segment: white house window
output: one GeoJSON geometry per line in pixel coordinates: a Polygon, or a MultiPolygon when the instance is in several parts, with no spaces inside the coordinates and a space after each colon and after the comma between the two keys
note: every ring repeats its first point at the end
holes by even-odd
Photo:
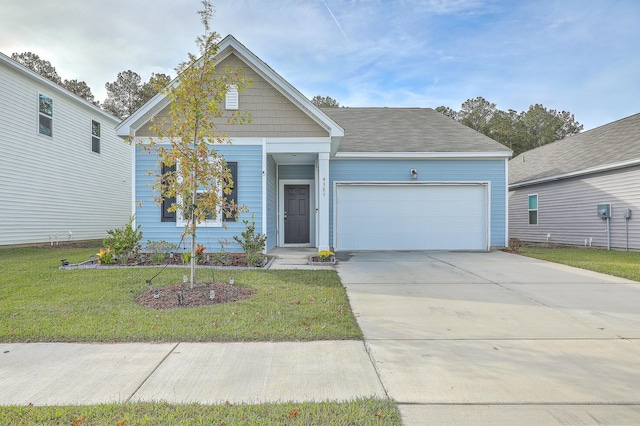
{"type": "MultiPolygon", "coordinates": [[[[215,219],[212,211],[205,216],[205,220],[199,223],[198,226],[205,227],[222,227],[222,223],[223,217],[222,209],[218,206],[215,213],[215,219]]],[[[189,218],[184,216],[181,211],[178,211],[177,214],[176,226],[183,227],[187,225],[189,218]]],[[[224,195],[222,191],[222,187],[214,184],[215,189],[220,200],[224,195]]],[[[198,189],[197,192],[196,197],[201,197],[207,195],[207,191],[204,189],[198,189]]],[[[178,196],[178,203],[182,203],[182,198],[178,196]]],[[[177,168],[181,167],[180,166],[178,161],[177,168]]],[[[213,161],[210,157],[209,161],[213,161]]]]}
{"type": "Polygon", "coordinates": [[[538,225],[538,194],[528,195],[528,221],[529,225],[538,225]]]}
{"type": "Polygon", "coordinates": [[[52,137],[53,120],[53,100],[45,95],[39,94],[39,133],[47,136],[52,137]]]}
{"type": "Polygon", "coordinates": [[[100,123],[95,121],[96,120],[92,120],[91,124],[92,142],[92,152],[99,153],[100,153],[100,123]]]}
{"type": "MultiPolygon", "coordinates": [[[[215,219],[212,212],[207,214],[204,221],[200,222],[197,226],[204,227],[222,227],[222,210],[218,207],[216,210],[215,219]]],[[[187,225],[189,219],[188,217],[184,217],[181,211],[178,211],[177,214],[176,226],[183,227],[187,225]]],[[[197,190],[197,197],[206,196],[206,191],[202,190],[197,190]]],[[[222,192],[220,188],[218,196],[222,198],[222,192]]],[[[182,200],[179,196],[177,200],[182,200]]]]}
{"type": "MultiPolygon", "coordinates": [[[[238,205],[238,162],[227,162],[227,167],[230,173],[233,184],[231,188],[231,193],[225,196],[227,205],[238,205]]],[[[177,211],[168,211],[172,204],[176,202],[176,197],[166,197],[168,198],[163,198],[161,206],[161,222],[176,222],[178,226],[184,226],[186,222],[183,218],[181,224],[177,222],[177,211]]],[[[236,222],[236,217],[227,209],[221,211],[220,220],[224,222],[236,222]],[[230,217],[226,217],[228,213],[230,217]]],[[[176,165],[169,167],[162,163],[161,173],[163,176],[176,171],[176,165]]],[[[229,187],[229,181],[225,184],[229,187]]]]}
{"type": "Polygon", "coordinates": [[[229,85],[227,88],[225,107],[228,110],[239,110],[239,104],[238,87],[235,85],[229,85]]]}

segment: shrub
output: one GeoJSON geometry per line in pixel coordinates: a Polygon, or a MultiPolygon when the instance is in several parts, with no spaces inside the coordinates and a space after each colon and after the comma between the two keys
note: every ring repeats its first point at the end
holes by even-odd
{"type": "Polygon", "coordinates": [[[518,251],[521,248],[522,244],[521,240],[520,239],[515,237],[511,237],[510,239],[509,237],[509,249],[514,251],[518,251]]]}
{"type": "Polygon", "coordinates": [[[218,238],[218,243],[220,244],[220,248],[218,253],[214,253],[213,255],[215,260],[218,264],[226,265],[229,261],[229,257],[224,247],[230,243],[226,238],[218,238]]]}
{"type": "Polygon", "coordinates": [[[112,230],[107,230],[107,232],[110,236],[105,238],[103,241],[104,246],[112,251],[115,256],[124,263],[126,264],[129,258],[136,255],[141,249],[142,232],[140,230],[140,224],[134,231],[132,224],[135,216],[132,216],[126,226],[112,230]]]}
{"type": "Polygon", "coordinates": [[[177,244],[171,243],[164,240],[157,241],[153,241],[147,240],[145,245],[147,252],[151,254],[160,253],[168,253],[177,250],[180,246],[177,244]]]}
{"type": "Polygon", "coordinates": [[[233,238],[242,248],[246,256],[247,264],[251,266],[255,266],[261,258],[261,254],[265,248],[267,236],[263,234],[257,233],[256,234],[254,217],[252,214],[251,223],[247,220],[243,220],[246,229],[241,233],[241,237],[235,236],[233,238]]]}
{"type": "Polygon", "coordinates": [[[164,240],[158,241],[153,241],[147,240],[145,246],[147,251],[151,256],[151,260],[155,263],[162,263],[164,260],[165,254],[176,250],[179,246],[176,244],[170,243],[164,240]]]}

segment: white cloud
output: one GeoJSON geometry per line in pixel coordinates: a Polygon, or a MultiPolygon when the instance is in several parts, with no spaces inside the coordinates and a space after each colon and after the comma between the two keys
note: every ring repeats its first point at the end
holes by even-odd
{"type": "MultiPolygon", "coordinates": [[[[343,106],[430,106],[446,105],[456,109],[468,98],[482,96],[504,109],[524,110],[534,103],[542,103],[549,108],[570,110],[587,128],[635,113],[640,92],[637,81],[640,65],[636,57],[640,28],[635,21],[640,5],[632,0],[623,0],[615,3],[577,0],[522,2],[499,0],[275,0],[267,2],[254,0],[213,0],[216,11],[213,27],[223,36],[230,33],[309,97],[318,94],[335,97],[343,106]]],[[[196,52],[195,38],[203,31],[196,11],[202,6],[198,0],[111,0],[70,0],[63,2],[32,0],[28,4],[9,0],[0,0],[0,51],[8,55],[14,52],[31,51],[52,62],[63,78],[85,80],[99,99],[104,98],[104,83],[115,80],[118,72],[131,69],[147,79],[152,72],[173,73],[173,68],[191,52],[196,52]]]]}

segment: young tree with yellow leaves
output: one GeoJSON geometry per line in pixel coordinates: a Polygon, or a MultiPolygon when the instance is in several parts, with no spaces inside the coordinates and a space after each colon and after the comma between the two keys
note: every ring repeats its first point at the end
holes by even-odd
{"type": "Polygon", "coordinates": [[[215,144],[230,143],[230,137],[217,131],[217,123],[242,124],[251,121],[249,112],[235,111],[226,111],[222,106],[229,88],[233,87],[240,93],[252,83],[245,78],[242,68],[217,70],[215,57],[218,51],[219,34],[211,30],[210,23],[213,16],[213,6],[206,0],[202,2],[204,8],[199,13],[205,32],[196,39],[200,56],[189,53],[188,60],[180,64],[176,69],[178,77],[161,91],[169,101],[168,114],[159,114],[154,117],[150,130],[154,136],[143,142],[143,148],[158,156],[159,160],[169,171],[157,175],[155,189],[158,194],[156,202],[175,197],[175,201],[169,209],[178,213],[186,223],[183,237],[190,237],[191,249],[191,289],[195,283],[196,233],[198,226],[206,220],[217,219],[221,214],[236,215],[239,207],[227,203],[226,198],[234,184],[223,157],[216,151],[215,144]]]}

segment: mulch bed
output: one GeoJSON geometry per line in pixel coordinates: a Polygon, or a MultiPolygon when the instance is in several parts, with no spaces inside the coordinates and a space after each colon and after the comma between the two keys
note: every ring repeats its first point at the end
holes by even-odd
{"type": "MultiPolygon", "coordinates": [[[[203,255],[196,263],[198,265],[205,266],[224,266],[247,267],[246,258],[246,254],[227,253],[226,261],[222,263],[217,262],[214,255],[208,254],[203,255]]],[[[184,265],[188,266],[191,262],[184,263],[179,252],[170,257],[166,254],[161,262],[153,262],[151,259],[151,255],[145,253],[144,257],[143,261],[140,256],[129,260],[128,265],[151,266],[155,266],[167,264],[172,265],[184,265]]],[[[269,260],[265,257],[262,261],[263,266],[269,260]]]]}
{"type": "Polygon", "coordinates": [[[255,290],[226,283],[218,282],[211,283],[199,283],[191,290],[189,284],[180,283],[157,289],[159,297],[155,298],[155,290],[148,291],[135,298],[138,304],[156,309],[163,309],[186,308],[217,304],[233,302],[250,298],[255,294],[255,290]],[[215,297],[211,299],[211,290],[215,291],[215,297]]]}
{"type": "MultiPolygon", "coordinates": [[[[127,266],[159,266],[168,265],[189,266],[190,262],[183,262],[179,252],[170,257],[167,253],[164,257],[162,261],[154,262],[150,254],[141,254],[135,257],[128,259],[127,266]]],[[[207,254],[202,256],[197,260],[196,265],[200,266],[249,267],[254,267],[247,264],[245,254],[227,253],[224,263],[217,262],[215,255],[207,254]]],[[[269,262],[269,257],[263,256],[260,261],[259,268],[265,265],[269,262]]],[[[112,264],[105,264],[100,266],[124,266],[119,262],[112,264]]]]}
{"type": "Polygon", "coordinates": [[[330,263],[334,262],[334,259],[322,260],[320,259],[316,256],[312,256],[311,259],[312,262],[317,263],[330,263]]]}

